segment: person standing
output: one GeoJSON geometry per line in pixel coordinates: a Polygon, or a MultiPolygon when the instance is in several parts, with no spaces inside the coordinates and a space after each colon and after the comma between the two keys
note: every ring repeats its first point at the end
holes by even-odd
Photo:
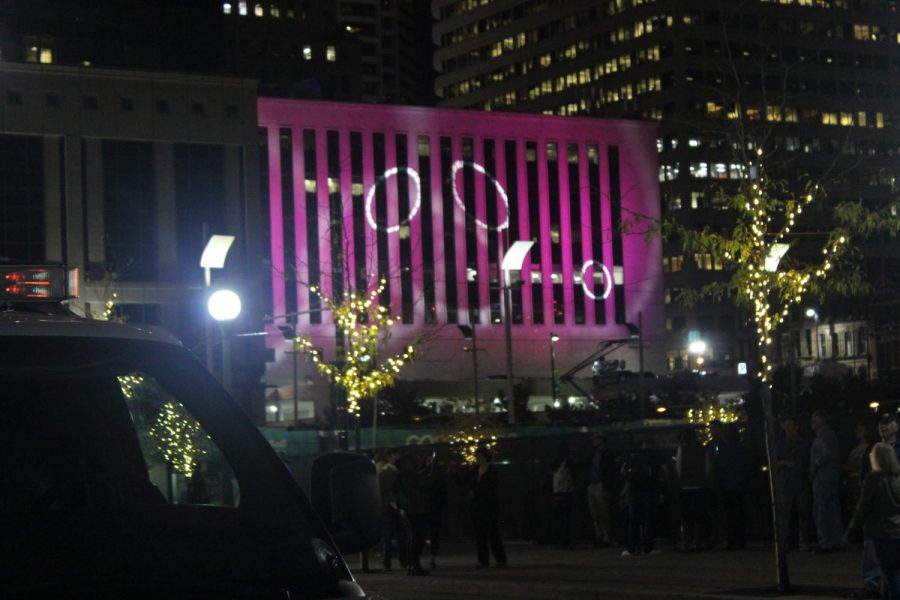
{"type": "Polygon", "coordinates": [[[430,558],[429,568],[433,570],[437,567],[436,559],[439,553],[441,537],[441,528],[443,513],[446,506],[448,493],[445,473],[437,459],[436,452],[432,452],[426,459],[424,474],[427,482],[429,497],[429,517],[428,521],[430,558]]]}
{"type": "MultiPolygon", "coordinates": [[[[880,598],[881,572],[873,541],[869,539],[863,539],[863,560],[862,564],[863,580],[863,587],[852,594],[856,598],[880,598]]],[[[900,440],[898,440],[898,426],[896,413],[883,413],[879,419],[878,424],[878,432],[882,442],[895,449],[895,455],[900,461],[900,440]]],[[[874,445],[870,445],[867,449],[860,465],[861,485],[865,480],[872,469],[870,455],[874,445]]]]}
{"type": "Polygon", "coordinates": [[[842,520],[838,492],[840,469],[840,452],[837,436],[828,424],[827,416],[822,410],[816,410],[812,415],[811,423],[816,435],[810,450],[810,476],[812,480],[813,496],[813,512],[817,535],[816,553],[833,552],[842,549],[842,520]]]}
{"type": "Polygon", "coordinates": [[[844,539],[857,539],[861,536],[872,543],[885,586],[886,596],[889,600],[900,600],[900,468],[894,446],[881,442],[874,445],[869,455],[872,472],[866,477],[857,508],[844,539]]]}
{"type": "Polygon", "coordinates": [[[594,547],[605,547],[610,545],[612,540],[610,509],[610,501],[615,479],[615,464],[611,452],[607,447],[602,434],[597,433],[592,436],[593,451],[590,468],[590,482],[588,488],[588,505],[594,528],[594,547]]]}
{"type": "Polygon", "coordinates": [[[471,514],[476,535],[477,561],[479,566],[484,567],[489,566],[489,547],[498,566],[506,566],[507,558],[499,530],[500,509],[499,494],[499,474],[492,462],[492,454],[486,447],[480,447],[475,452],[476,465],[469,473],[468,481],[471,488],[471,514]]]}
{"type": "Polygon", "coordinates": [[[414,456],[408,454],[401,457],[397,464],[399,472],[394,488],[394,495],[402,516],[409,521],[409,535],[406,554],[407,564],[407,574],[412,575],[428,575],[429,571],[425,570],[421,564],[421,555],[424,548],[425,533],[428,525],[429,511],[429,501],[425,478],[421,472],[414,456]]]}
{"type": "Polygon", "coordinates": [[[808,543],[809,502],[806,490],[806,473],[809,460],[807,443],[799,436],[799,429],[796,419],[790,415],[782,418],[781,425],[785,435],[775,444],[775,470],[776,510],[778,511],[780,527],[779,534],[781,547],[786,549],[790,547],[790,526],[792,513],[796,511],[799,547],[806,547],[808,543]]]}
{"type": "Polygon", "coordinates": [[[557,456],[553,464],[552,479],[552,486],[553,500],[556,511],[559,530],[559,542],[562,549],[569,549],[571,545],[571,531],[572,513],[574,501],[574,474],[570,448],[567,442],[561,442],[557,456]]]}
{"type": "Polygon", "coordinates": [[[736,425],[732,424],[722,424],[720,441],[717,447],[716,461],[713,465],[713,475],[721,494],[721,506],[723,510],[726,546],[726,550],[742,549],[746,548],[744,503],[749,467],[746,452],[740,440],[740,435],[736,425]]]}
{"type": "Polygon", "coordinates": [[[621,495],[628,514],[626,549],[622,553],[623,558],[633,556],[640,552],[647,554],[658,554],[659,550],[653,547],[661,475],[662,459],[651,446],[650,441],[644,441],[641,448],[631,454],[622,467],[622,472],[625,482],[621,495]]]}
{"type": "Polygon", "coordinates": [[[678,479],[681,512],[682,548],[687,552],[700,551],[706,540],[708,508],[707,506],[710,469],[706,451],[699,442],[695,430],[683,430],[679,435],[679,445],[676,452],[676,472],[678,479]]]}
{"type": "MultiPolygon", "coordinates": [[[[401,559],[405,559],[405,549],[403,549],[405,538],[402,533],[402,523],[394,492],[398,471],[395,463],[397,456],[396,451],[388,451],[378,462],[377,476],[382,500],[382,551],[383,567],[385,571],[391,571],[392,565],[393,541],[395,537],[400,537],[401,559]]],[[[406,560],[400,560],[402,564],[406,560]]]]}

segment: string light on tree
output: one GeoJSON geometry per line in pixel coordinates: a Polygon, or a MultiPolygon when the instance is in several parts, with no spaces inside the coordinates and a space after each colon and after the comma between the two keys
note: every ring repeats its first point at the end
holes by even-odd
{"type": "Polygon", "coordinates": [[[360,405],[364,398],[371,397],[381,390],[392,386],[403,367],[414,359],[416,347],[421,341],[417,338],[396,355],[375,361],[390,338],[390,330],[394,322],[387,308],[378,304],[378,298],[385,288],[387,281],[383,279],[367,295],[348,289],[337,302],[323,294],[317,286],[310,289],[321,301],[323,309],[331,312],[336,326],[343,334],[349,345],[343,365],[336,365],[325,361],[320,351],[309,336],[296,336],[295,341],[295,350],[309,355],[320,374],[346,391],[348,412],[356,416],[360,415],[360,405]]]}
{"type": "Polygon", "coordinates": [[[196,469],[198,459],[206,453],[205,445],[209,438],[202,432],[200,424],[179,404],[175,402],[167,402],[162,407],[155,423],[149,432],[150,437],[156,440],[158,448],[166,461],[178,472],[190,478],[196,469]]]}

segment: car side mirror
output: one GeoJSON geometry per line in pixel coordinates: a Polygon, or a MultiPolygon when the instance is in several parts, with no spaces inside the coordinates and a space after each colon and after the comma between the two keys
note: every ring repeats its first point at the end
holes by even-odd
{"type": "Polygon", "coordinates": [[[373,546],[380,540],[382,508],[376,468],[372,460],[362,455],[346,452],[336,452],[320,456],[313,463],[311,470],[311,502],[331,533],[335,543],[342,554],[361,552],[373,546]]]}

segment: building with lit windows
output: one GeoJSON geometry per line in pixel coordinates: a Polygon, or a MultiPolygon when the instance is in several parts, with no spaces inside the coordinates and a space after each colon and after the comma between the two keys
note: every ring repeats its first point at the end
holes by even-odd
{"type": "MultiPolygon", "coordinates": [[[[260,99],[259,122],[265,133],[271,248],[272,322],[267,342],[276,354],[266,380],[282,388],[292,378],[290,344],[278,334],[278,325],[312,336],[329,361],[336,356],[333,316],[322,310],[313,287],[335,296],[348,287],[366,291],[380,278],[388,283],[381,300],[397,317],[390,343],[402,346],[420,332],[430,333],[419,357],[403,371],[403,378],[415,380],[422,397],[429,396],[425,379],[456,383],[455,397],[471,393],[462,382],[472,378],[472,360],[457,324],[476,328],[479,374],[484,380],[502,378],[484,393],[493,395],[505,375],[505,329],[500,265],[512,241],[535,240],[521,270],[510,273],[510,324],[515,378],[550,380],[550,350],[561,373],[604,347],[626,369],[638,371],[639,349],[628,337],[639,322],[646,341],[645,370],[659,370],[663,359],[658,342],[663,333],[661,243],[622,226],[629,214],[658,215],[659,206],[654,123],[400,107],[260,99]],[[551,334],[559,338],[551,350],[551,334]]],[[[290,421],[290,389],[275,410],[290,421]]],[[[312,369],[304,359],[299,381],[312,369]]],[[[303,390],[303,406],[312,398],[303,390]]]]}
{"type": "MultiPolygon", "coordinates": [[[[824,184],[830,202],[857,198],[873,204],[893,198],[900,147],[897,74],[900,70],[900,11],[893,0],[764,0],[740,3],[699,0],[615,0],[591,1],[529,0],[434,0],[438,106],[552,114],[634,118],[659,121],[659,178],[663,212],[697,225],[727,226],[730,221],[717,200],[717,190],[740,177],[741,153],[761,147],[781,171],[769,173],[796,182],[803,173],[824,184]]],[[[806,363],[832,357],[848,365],[871,361],[872,372],[900,367],[896,326],[900,319],[892,274],[900,267],[896,250],[887,244],[865,248],[869,276],[878,290],[869,306],[843,305],[837,299],[817,308],[828,328],[824,354],[812,351],[823,344],[801,343],[814,324],[798,312],[790,346],[806,363]],[[852,345],[836,341],[848,323],[856,323],[852,345]]],[[[680,291],[717,278],[723,266],[707,255],[688,256],[675,246],[665,248],[664,259],[669,368],[689,367],[688,341],[699,338],[707,341],[708,362],[733,369],[737,362],[754,361],[755,341],[743,326],[747,316],[725,305],[703,305],[687,309],[675,303],[680,291]]],[[[821,215],[807,226],[810,236],[823,229],[821,215]]]]}

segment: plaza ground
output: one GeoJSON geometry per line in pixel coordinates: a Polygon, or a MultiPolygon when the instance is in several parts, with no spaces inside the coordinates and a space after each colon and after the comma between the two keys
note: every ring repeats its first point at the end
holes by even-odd
{"type": "MultiPolygon", "coordinates": [[[[596,549],[583,544],[570,550],[527,542],[508,542],[509,567],[475,568],[474,543],[447,543],[432,575],[425,577],[409,576],[395,565],[391,572],[361,573],[357,556],[347,557],[366,593],[382,595],[389,600],[544,599],[564,600],[615,599],[738,599],[774,597],[775,577],[774,554],[770,545],[756,545],[741,551],[715,551],[687,554],[663,550],[659,555],[622,558],[620,548],[596,549]]],[[[820,555],[806,552],[792,552],[788,560],[793,593],[786,597],[798,599],[848,598],[861,584],[861,551],[855,550],[820,555]]],[[[380,567],[380,561],[375,557],[372,567],[380,567]]]]}

